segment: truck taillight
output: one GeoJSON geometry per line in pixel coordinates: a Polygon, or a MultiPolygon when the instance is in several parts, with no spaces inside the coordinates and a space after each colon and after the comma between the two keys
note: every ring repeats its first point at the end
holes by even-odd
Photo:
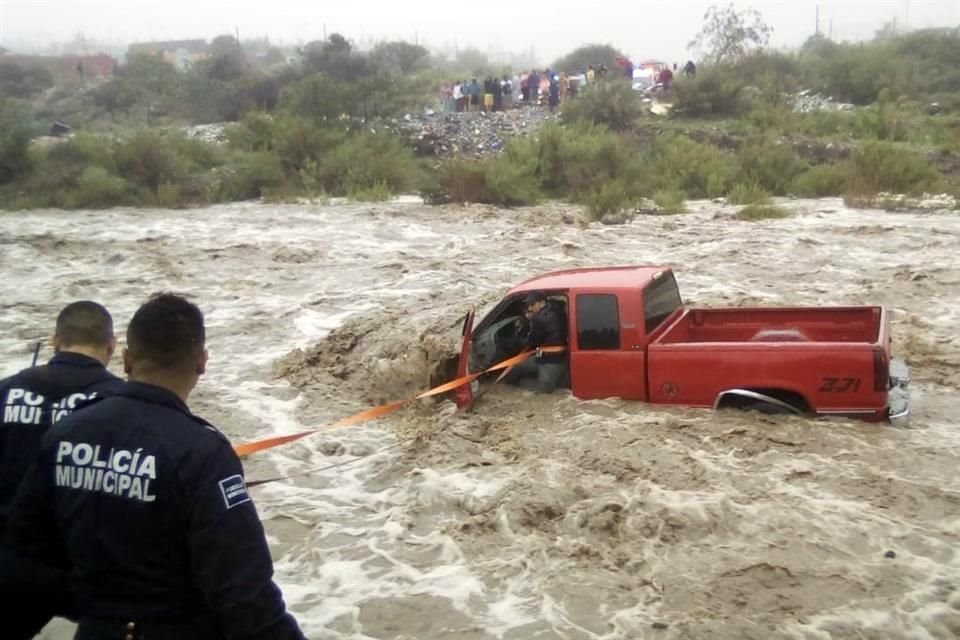
{"type": "Polygon", "coordinates": [[[874,392],[883,392],[889,390],[889,366],[885,350],[879,349],[873,351],[874,392]]]}

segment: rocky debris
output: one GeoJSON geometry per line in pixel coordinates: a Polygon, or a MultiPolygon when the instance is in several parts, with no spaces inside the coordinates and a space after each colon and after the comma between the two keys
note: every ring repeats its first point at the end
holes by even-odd
{"type": "Polygon", "coordinates": [[[503,112],[437,113],[429,110],[422,114],[411,114],[370,125],[375,129],[380,127],[409,139],[418,155],[427,156],[442,156],[460,154],[482,156],[500,152],[509,138],[529,136],[557,116],[547,110],[535,108],[521,108],[503,112]]]}
{"type": "Polygon", "coordinates": [[[832,97],[827,96],[807,90],[804,90],[788,96],[788,100],[794,112],[801,113],[808,113],[822,111],[850,111],[855,108],[853,104],[837,102],[834,102],[832,97]]]}
{"type": "Polygon", "coordinates": [[[226,130],[229,123],[212,123],[185,127],[182,130],[187,137],[191,139],[196,139],[209,144],[226,144],[228,141],[226,130]]]}

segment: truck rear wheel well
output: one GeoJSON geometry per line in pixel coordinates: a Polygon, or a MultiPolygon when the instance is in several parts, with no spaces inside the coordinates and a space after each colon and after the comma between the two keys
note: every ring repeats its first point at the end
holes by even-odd
{"type": "Polygon", "coordinates": [[[810,413],[810,407],[802,394],[788,390],[772,388],[737,388],[726,390],[717,395],[714,405],[714,409],[728,408],[746,410],[756,410],[766,413],[793,414],[805,414],[810,413]]]}

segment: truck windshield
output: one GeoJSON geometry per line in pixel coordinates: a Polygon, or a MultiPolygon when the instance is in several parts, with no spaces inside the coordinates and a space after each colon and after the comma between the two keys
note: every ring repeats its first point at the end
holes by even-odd
{"type": "Polygon", "coordinates": [[[672,272],[668,273],[654,280],[644,289],[643,296],[644,306],[645,328],[648,334],[654,330],[682,304],[676,280],[672,272]]]}

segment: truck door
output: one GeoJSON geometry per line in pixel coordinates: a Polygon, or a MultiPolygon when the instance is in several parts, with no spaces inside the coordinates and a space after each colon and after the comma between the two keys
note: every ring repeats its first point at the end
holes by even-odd
{"type": "MultiPolygon", "coordinates": [[[[465,377],[468,373],[468,365],[470,352],[472,344],[474,316],[476,312],[472,309],[465,315],[462,331],[462,338],[461,351],[458,363],[456,377],[465,377]]],[[[455,391],[455,401],[458,408],[463,409],[468,409],[473,403],[474,397],[471,383],[457,388],[455,391]]]]}
{"type": "Polygon", "coordinates": [[[642,317],[638,295],[595,292],[573,294],[573,303],[570,315],[570,374],[572,391],[576,397],[587,399],[613,397],[634,400],[645,400],[646,357],[642,317]]]}

